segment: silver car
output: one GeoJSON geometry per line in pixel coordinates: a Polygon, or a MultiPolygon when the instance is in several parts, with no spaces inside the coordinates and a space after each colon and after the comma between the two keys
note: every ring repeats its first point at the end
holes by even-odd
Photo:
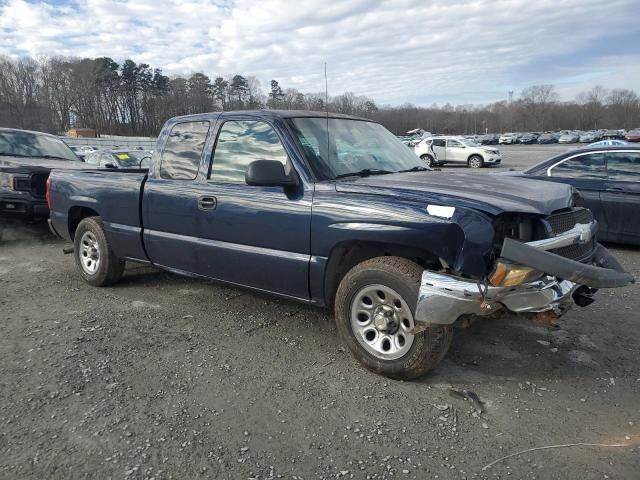
{"type": "Polygon", "coordinates": [[[452,163],[465,164],[472,168],[480,168],[487,165],[499,165],[501,162],[501,156],[499,150],[489,146],[482,146],[460,137],[448,136],[435,136],[424,140],[417,144],[414,149],[415,153],[432,167],[452,163]]]}

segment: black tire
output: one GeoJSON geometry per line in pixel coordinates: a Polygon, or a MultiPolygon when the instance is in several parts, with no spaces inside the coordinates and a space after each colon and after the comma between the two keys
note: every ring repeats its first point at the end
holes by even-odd
{"type": "Polygon", "coordinates": [[[407,380],[422,376],[435,367],[446,354],[451,344],[453,329],[449,326],[432,327],[414,336],[410,349],[402,357],[392,360],[382,359],[375,356],[364,348],[358,340],[351,325],[351,306],[358,292],[368,285],[380,284],[396,290],[414,315],[423,268],[413,262],[399,257],[378,257],[362,262],[351,269],[342,280],[337,291],[335,301],[335,317],[339,336],[360,363],[370,370],[391,378],[407,380]]]}
{"type": "Polygon", "coordinates": [[[117,257],[114,254],[105,235],[103,225],[100,217],[89,217],[82,220],[79,224],[75,232],[74,241],[74,258],[79,272],[85,281],[91,285],[99,287],[103,286],[107,286],[117,282],[121,279],[125,266],[125,262],[117,257]],[[99,248],[100,256],[96,271],[90,274],[83,266],[83,249],[81,243],[84,236],[88,231],[95,239],[99,248]]]}
{"type": "Polygon", "coordinates": [[[468,160],[468,166],[471,168],[481,168],[484,166],[484,162],[483,158],[479,155],[471,155],[468,160]]]}
{"type": "Polygon", "coordinates": [[[434,168],[438,165],[437,163],[431,155],[425,154],[420,158],[426,163],[427,163],[430,168],[434,168]]]}
{"type": "Polygon", "coordinates": [[[2,239],[5,228],[5,222],[1,220],[0,221],[0,242],[2,239]]]}

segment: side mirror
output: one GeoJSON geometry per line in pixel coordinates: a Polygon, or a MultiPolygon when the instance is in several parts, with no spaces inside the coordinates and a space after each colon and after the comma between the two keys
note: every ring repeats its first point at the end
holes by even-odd
{"type": "Polygon", "coordinates": [[[118,168],[117,165],[111,163],[107,163],[103,165],[104,168],[111,169],[116,169],[118,168]]]}
{"type": "Polygon", "coordinates": [[[256,160],[249,164],[245,173],[245,180],[248,185],[255,186],[279,186],[284,187],[297,185],[297,181],[294,175],[287,175],[281,162],[274,160],[256,160]]]}

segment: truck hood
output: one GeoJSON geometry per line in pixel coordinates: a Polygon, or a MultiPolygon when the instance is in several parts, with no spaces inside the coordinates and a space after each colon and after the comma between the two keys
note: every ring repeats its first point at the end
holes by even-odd
{"type": "Polygon", "coordinates": [[[50,170],[55,168],[60,169],[74,170],[79,169],[90,169],[93,167],[81,161],[69,161],[35,157],[31,158],[4,156],[0,156],[0,168],[6,167],[6,168],[14,170],[18,169],[19,170],[27,169],[31,170],[35,167],[40,167],[37,169],[43,169],[50,170]]]}
{"type": "Polygon", "coordinates": [[[571,206],[573,191],[570,186],[552,182],[540,182],[508,175],[476,174],[451,174],[436,172],[411,172],[374,176],[338,181],[336,185],[336,191],[343,192],[384,195],[405,199],[419,200],[440,205],[471,208],[495,215],[506,212],[548,215],[554,211],[571,206]]]}

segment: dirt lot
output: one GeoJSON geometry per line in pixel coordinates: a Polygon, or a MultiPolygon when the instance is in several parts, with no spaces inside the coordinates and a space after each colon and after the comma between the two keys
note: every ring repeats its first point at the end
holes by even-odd
{"type": "MultiPolygon", "coordinates": [[[[41,226],[11,231],[0,247],[0,478],[248,478],[465,479],[477,478],[560,479],[640,479],[640,315],[638,287],[599,292],[596,304],[569,312],[558,330],[550,330],[513,318],[475,323],[471,328],[457,331],[451,353],[434,373],[416,382],[395,382],[365,371],[338,342],[330,313],[200,280],[183,278],[148,267],[130,265],[121,284],[97,290],[82,282],[70,257],[61,253],[62,245],[41,226]],[[532,451],[483,468],[499,458],[530,448],[573,443],[617,444],[625,447],[580,446],[532,451]],[[459,395],[462,390],[473,391],[483,403],[482,408],[459,395]]],[[[640,278],[640,251],[613,246],[625,267],[640,278]]],[[[529,153],[513,149],[511,162],[531,162],[529,153]]]]}

